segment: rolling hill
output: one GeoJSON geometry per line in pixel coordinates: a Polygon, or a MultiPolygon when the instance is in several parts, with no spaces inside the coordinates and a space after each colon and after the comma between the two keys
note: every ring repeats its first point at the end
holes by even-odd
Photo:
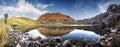
{"type": "Polygon", "coordinates": [[[47,13],[40,16],[37,20],[39,22],[54,21],[74,21],[74,19],[69,16],[63,14],[59,12],[56,13],[47,13]]]}
{"type": "MultiPolygon", "coordinates": [[[[8,20],[7,25],[11,26],[16,25],[16,28],[21,31],[24,32],[26,32],[32,29],[37,28],[39,23],[31,19],[23,17],[13,17],[15,16],[9,18],[8,17],[7,22],[8,20]]],[[[3,22],[4,20],[2,17],[0,21],[3,22]]]]}

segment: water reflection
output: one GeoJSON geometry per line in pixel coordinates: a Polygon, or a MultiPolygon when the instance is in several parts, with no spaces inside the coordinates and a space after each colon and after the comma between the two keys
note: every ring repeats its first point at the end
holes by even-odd
{"type": "Polygon", "coordinates": [[[51,36],[49,37],[54,36],[52,37],[57,36],[62,36],[60,37],[64,40],[62,41],[67,40],[69,39],[75,41],[73,42],[78,41],[76,42],[81,41],[94,42],[98,42],[100,39],[100,35],[95,33],[96,29],[96,27],[87,26],[83,27],[85,26],[80,27],[82,26],[64,26],[60,27],[41,27],[36,29],[42,34],[48,37],[51,36]],[[94,31],[94,32],[93,33],[93,31],[94,31]]]}
{"type": "MultiPolygon", "coordinates": [[[[62,35],[61,37],[63,41],[66,40],[71,40],[75,42],[88,42],[92,43],[99,42],[101,36],[100,35],[95,33],[95,32],[83,30],[84,29],[75,29],[73,30],[69,33],[62,35]]],[[[49,36],[47,37],[40,32],[36,29],[35,29],[33,30],[32,30],[28,32],[30,36],[34,37],[38,37],[39,36],[43,39],[47,39],[48,37],[48,41],[51,36],[49,36]]],[[[54,36],[53,35],[53,37],[54,37],[54,36]]]]}
{"type": "Polygon", "coordinates": [[[63,40],[65,40],[69,39],[74,41],[78,41],[76,42],[81,41],[94,42],[98,42],[100,39],[100,35],[97,34],[91,31],[87,31],[78,29],[74,29],[74,30],[67,34],[62,36],[63,40]]]}
{"type": "Polygon", "coordinates": [[[26,33],[30,34],[28,35],[34,38],[36,38],[40,36],[42,40],[43,39],[46,39],[47,37],[39,32],[37,29],[33,29],[35,30],[32,30],[26,33]]]}
{"type": "Polygon", "coordinates": [[[46,36],[60,36],[68,33],[72,31],[74,29],[65,29],[55,28],[57,29],[53,28],[49,28],[39,27],[41,28],[37,28],[37,29],[40,33],[45,35],[46,36]]]}
{"type": "Polygon", "coordinates": [[[45,27],[41,27],[37,28],[38,31],[46,36],[61,36],[69,33],[75,29],[82,29],[90,31],[95,31],[93,32],[97,31],[96,26],[88,25],[90,26],[82,26],[84,25],[76,26],[72,26],[74,25],[69,26],[65,25],[67,26],[58,27],[54,26],[45,27]]]}

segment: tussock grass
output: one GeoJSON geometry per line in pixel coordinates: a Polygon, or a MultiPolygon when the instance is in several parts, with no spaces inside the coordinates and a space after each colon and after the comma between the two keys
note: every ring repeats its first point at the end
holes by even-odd
{"type": "Polygon", "coordinates": [[[23,17],[12,17],[8,19],[8,23],[7,24],[11,26],[14,25],[16,25],[17,30],[19,30],[23,32],[28,32],[28,31],[36,28],[39,27],[39,23],[31,19],[23,17]]]}
{"type": "MultiPolygon", "coordinates": [[[[4,23],[4,18],[0,18],[0,47],[5,47],[3,46],[10,45],[14,45],[12,43],[14,42],[12,41],[11,41],[8,35],[8,34],[10,30],[10,28],[8,27],[15,25],[16,25],[17,30],[19,30],[23,32],[28,32],[28,31],[36,28],[39,27],[39,24],[35,21],[28,18],[20,17],[12,17],[7,19],[7,24],[4,23]]],[[[12,46],[10,46],[10,47],[11,47],[12,46]]]]}
{"type": "Polygon", "coordinates": [[[8,40],[8,34],[7,34],[9,30],[9,29],[8,25],[7,25],[2,22],[0,22],[0,47],[3,47],[6,43],[8,40]]]}

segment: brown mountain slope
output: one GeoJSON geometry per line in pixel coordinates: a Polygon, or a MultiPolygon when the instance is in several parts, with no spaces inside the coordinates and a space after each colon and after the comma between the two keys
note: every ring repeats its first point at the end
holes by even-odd
{"type": "Polygon", "coordinates": [[[47,13],[40,16],[37,20],[38,22],[49,21],[73,21],[74,19],[66,15],[62,14],[59,12],[55,13],[47,13]]]}

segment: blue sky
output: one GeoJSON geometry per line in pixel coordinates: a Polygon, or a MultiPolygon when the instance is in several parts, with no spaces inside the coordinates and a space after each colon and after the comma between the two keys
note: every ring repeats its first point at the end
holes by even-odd
{"type": "Polygon", "coordinates": [[[60,12],[73,18],[77,20],[80,19],[84,19],[93,17],[101,13],[104,13],[107,9],[110,4],[116,4],[120,4],[119,1],[120,3],[120,0],[0,0],[0,17],[4,17],[3,16],[4,13],[8,13],[10,17],[11,16],[19,16],[26,17],[34,19],[37,19],[40,15],[50,12],[48,13],[53,13],[60,12]]]}

